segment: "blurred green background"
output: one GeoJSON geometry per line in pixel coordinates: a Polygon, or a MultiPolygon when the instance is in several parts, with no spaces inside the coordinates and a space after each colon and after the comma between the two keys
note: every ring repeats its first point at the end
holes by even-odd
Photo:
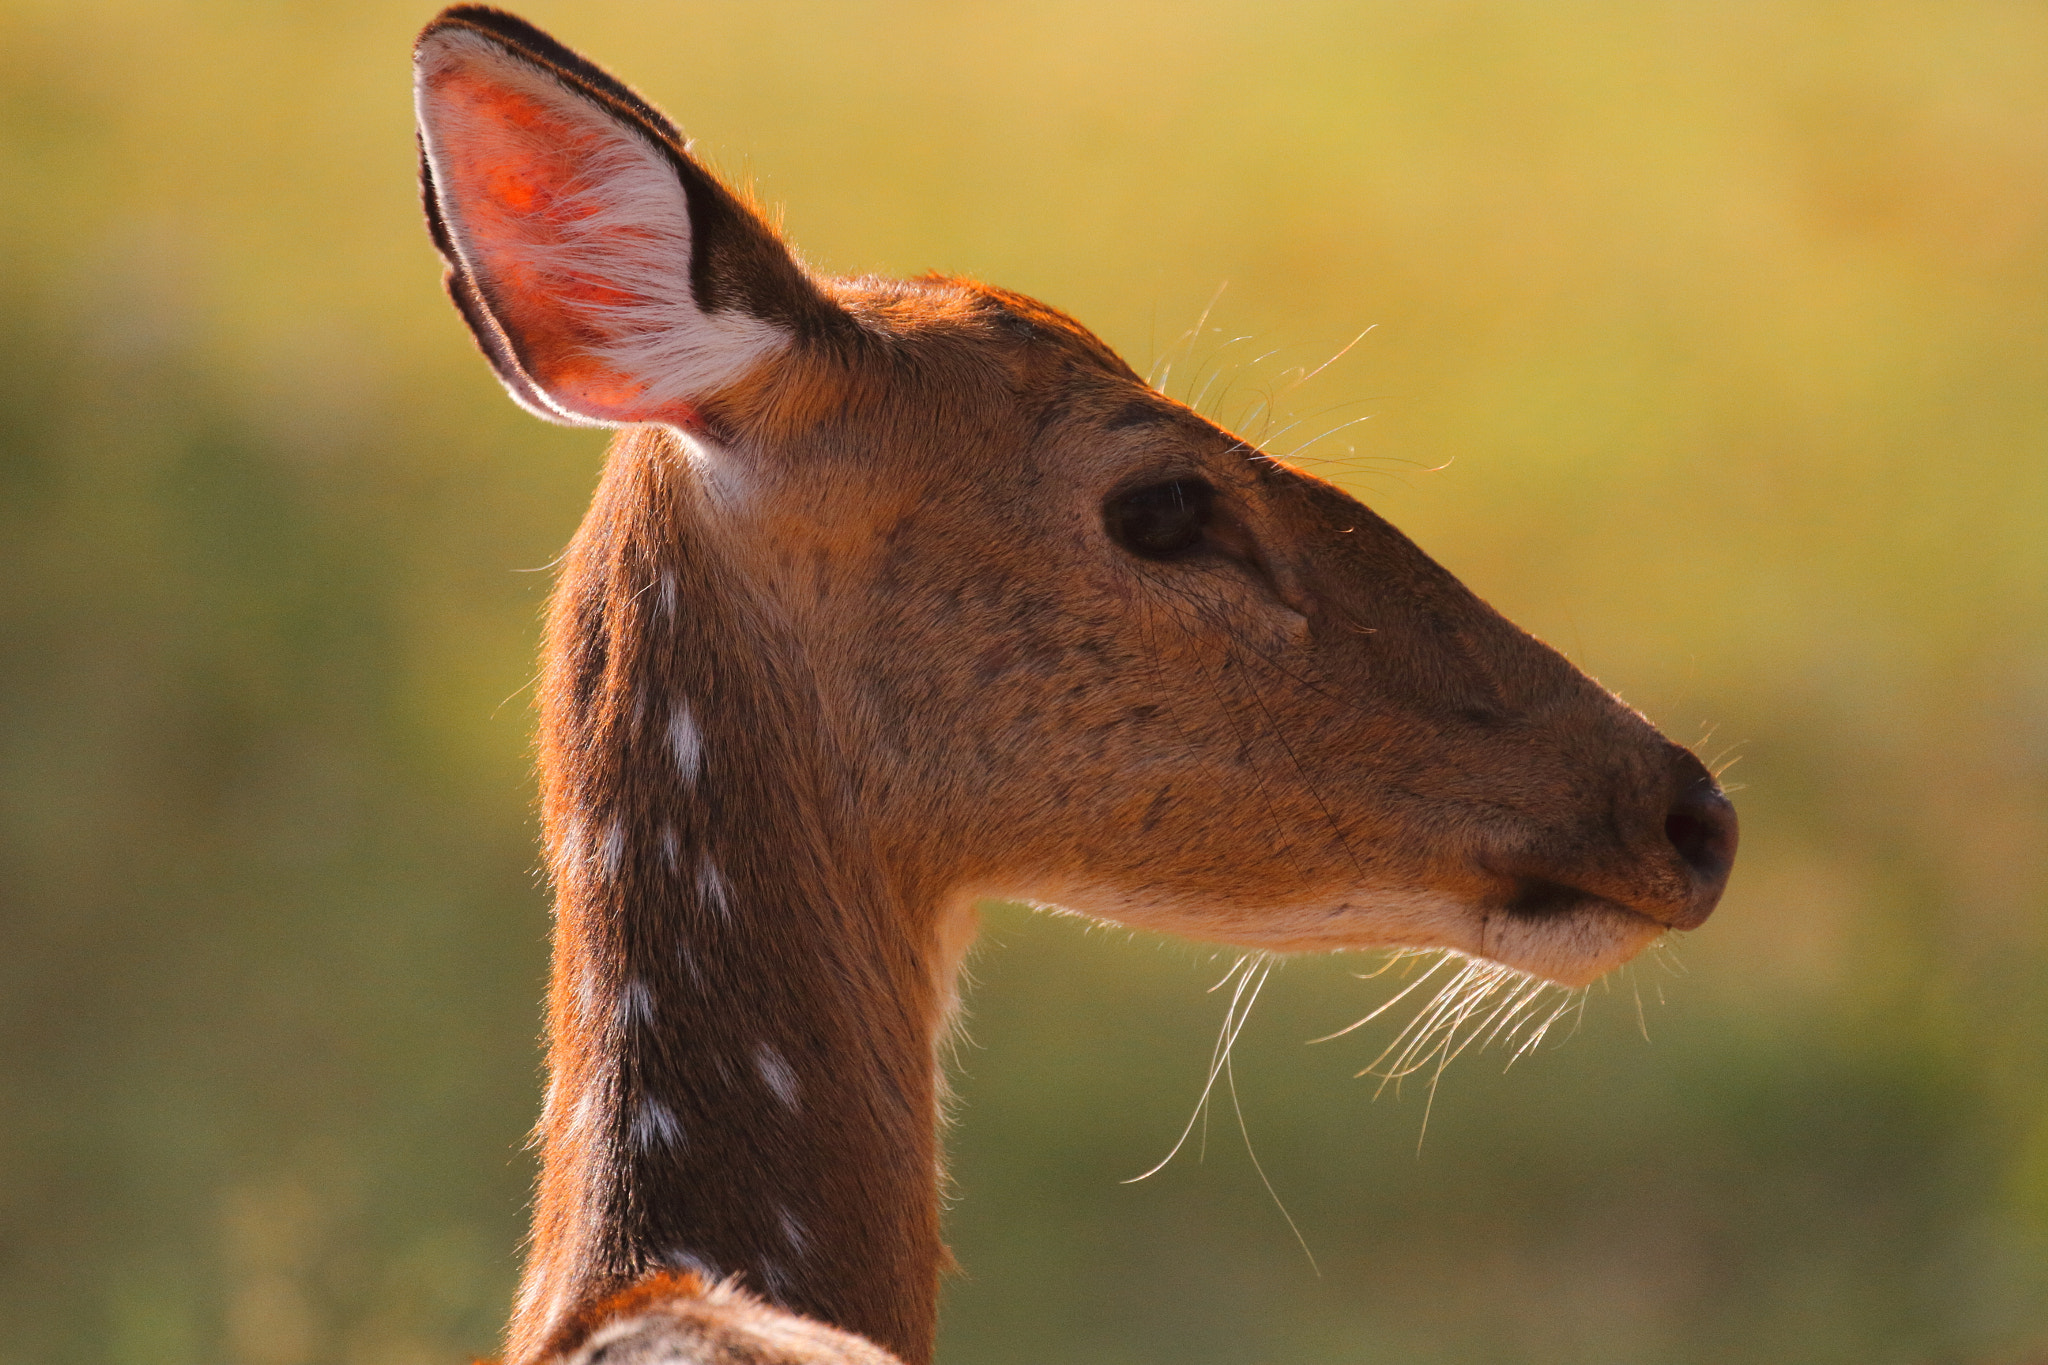
{"type": "MultiPolygon", "coordinates": [[[[1206,1145],[1139,1185],[1191,1111],[1225,1001],[1205,992],[1230,955],[994,909],[961,1055],[946,1362],[2009,1364],[2048,1358],[2048,10],[2038,3],[1142,2],[528,3],[525,13],[634,81],[772,205],[821,268],[969,272],[1065,306],[1216,417],[1274,437],[1307,464],[1348,484],[1509,614],[1555,643],[1740,782],[1746,848],[1725,908],[1677,951],[1595,993],[1580,1032],[1504,1073],[1493,1055],[1451,1069],[1418,1152],[1423,1105],[1352,1080],[1395,1026],[1304,1048],[1388,995],[1353,959],[1285,963],[1240,1040],[1237,1073],[1249,1133],[1321,1268],[1312,1271],[1221,1112],[1206,1145]],[[1365,341],[1262,418],[1257,403],[1370,325],[1365,341]]],[[[535,424],[504,400],[443,300],[414,199],[406,56],[423,4],[5,0],[0,41],[0,1363],[449,1363],[491,1348],[508,1301],[528,1181],[546,926],[528,794],[529,682],[548,565],[588,497],[604,438],[535,424]]]]}

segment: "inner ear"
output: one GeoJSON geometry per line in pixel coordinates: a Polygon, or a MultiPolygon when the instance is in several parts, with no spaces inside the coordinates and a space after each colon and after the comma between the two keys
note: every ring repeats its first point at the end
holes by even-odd
{"type": "Polygon", "coordinates": [[[744,376],[790,343],[790,318],[817,298],[800,270],[761,220],[691,160],[664,119],[578,59],[521,41],[525,27],[486,11],[464,10],[429,26],[416,49],[418,110],[427,203],[459,307],[514,398],[555,420],[600,426],[655,421],[692,426],[702,400],[744,376]],[[730,276],[738,288],[715,287],[730,276]]]}

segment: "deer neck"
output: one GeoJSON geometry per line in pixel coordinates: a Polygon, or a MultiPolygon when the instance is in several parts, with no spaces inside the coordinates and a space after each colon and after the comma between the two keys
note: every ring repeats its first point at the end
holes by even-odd
{"type": "Polygon", "coordinates": [[[534,1360],[575,1307],[658,1266],[731,1276],[780,1305],[861,1333],[919,1365],[931,1355],[938,1268],[935,1038],[964,936],[941,928],[935,904],[881,874],[817,719],[817,697],[800,659],[700,536],[705,492],[670,438],[642,430],[617,443],[593,509],[568,552],[551,611],[539,744],[548,853],[557,893],[543,1165],[530,1258],[510,1344],[512,1361],[534,1360]]]}

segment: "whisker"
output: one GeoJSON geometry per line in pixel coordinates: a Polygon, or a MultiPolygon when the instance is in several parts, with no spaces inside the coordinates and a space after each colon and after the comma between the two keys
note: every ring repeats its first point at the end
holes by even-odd
{"type": "Polygon", "coordinates": [[[1390,1044],[1359,1075],[1378,1075],[1381,1080],[1376,1096],[1390,1083],[1396,1083],[1425,1065],[1433,1054],[1432,1041],[1445,1020],[1455,1017],[1457,1007],[1477,984],[1480,962],[1468,960],[1463,968],[1449,980],[1390,1044]],[[1395,1060],[1386,1062],[1391,1054],[1395,1060]]]}
{"type": "MultiPolygon", "coordinates": [[[[1248,1001],[1245,991],[1254,974],[1246,965],[1265,958],[1263,954],[1247,954],[1232,969],[1230,975],[1237,975],[1238,980],[1224,1018],[1206,1079],[1188,1123],[1165,1157],[1151,1169],[1120,1183],[1136,1183],[1150,1177],[1166,1167],[1182,1148],[1205,1113],[1217,1079],[1227,1065],[1231,1051],[1249,1016],[1251,1001],[1256,999],[1257,989],[1253,988],[1248,1001]]],[[[1265,979],[1260,975],[1260,986],[1265,979]]]]}
{"type": "MultiPolygon", "coordinates": [[[[1505,1069],[1511,1069],[1517,1060],[1536,1049],[1553,1024],[1577,1003],[1583,1002],[1584,988],[1566,992],[1556,1007],[1523,1041],[1516,1045],[1505,1069]]],[[[1509,1042],[1514,1042],[1512,1034],[1509,1042]]]]}
{"type": "MultiPolygon", "coordinates": [[[[1321,1278],[1320,1268],[1303,1234],[1278,1194],[1257,1156],[1251,1140],[1234,1078],[1234,1066],[1227,1057],[1225,1063],[1225,1079],[1240,1132],[1249,1158],[1263,1185],[1303,1251],[1317,1277],[1321,1278]]],[[[1258,988],[1254,988],[1252,995],[1254,1000],[1272,971],[1270,962],[1262,972],[1258,988]]]]}
{"type": "Polygon", "coordinates": [[[1418,1155],[1426,1136],[1441,1078],[1448,1065],[1468,1047],[1490,1021],[1491,1015],[1460,1042],[1459,1031],[1503,983],[1520,974],[1490,963],[1491,969],[1476,976],[1477,987],[1468,994],[1460,1009],[1442,1033],[1442,1040],[1432,1052],[1437,1059],[1428,1084],[1423,1115],[1417,1138],[1418,1155]]]}
{"type": "Polygon", "coordinates": [[[1202,361],[1202,370],[1214,369],[1203,382],[1201,388],[1188,402],[1187,406],[1199,412],[1203,410],[1203,405],[1210,389],[1218,379],[1223,377],[1227,371],[1218,361],[1223,351],[1230,346],[1253,339],[1249,333],[1232,338],[1220,344],[1202,361]]]}
{"type": "Polygon", "coordinates": [[[1278,458],[1288,460],[1300,460],[1304,452],[1323,440],[1345,429],[1372,420],[1375,414],[1365,414],[1348,420],[1328,429],[1291,450],[1287,455],[1278,458]]]}
{"type": "MultiPolygon", "coordinates": [[[[1438,956],[1426,971],[1388,1000],[1354,1023],[1332,1033],[1308,1041],[1310,1045],[1330,1041],[1346,1035],[1371,1022],[1404,999],[1428,980],[1444,965],[1453,959],[1446,953],[1438,956]]],[[[1414,955],[1405,953],[1397,956],[1377,972],[1362,976],[1358,979],[1373,979],[1403,959],[1414,955]]]]}
{"type": "Polygon", "coordinates": [[[1551,983],[1531,976],[1526,983],[1512,991],[1495,1016],[1480,1048],[1482,1054],[1506,1031],[1510,1030],[1551,987],[1551,983]]]}
{"type": "Polygon", "coordinates": [[[1454,989],[1446,992],[1438,1005],[1428,1018],[1427,1026],[1419,1030],[1410,1045],[1390,1069],[1397,1079],[1418,1072],[1442,1049],[1446,1037],[1455,1032],[1458,1023],[1472,1000],[1485,986],[1482,964],[1475,961],[1468,963],[1455,980],[1454,989]]]}
{"type": "Polygon", "coordinates": [[[1282,396],[1304,385],[1342,358],[1360,343],[1378,324],[1368,326],[1330,357],[1314,369],[1303,374],[1282,391],[1282,396]]]}
{"type": "Polygon", "coordinates": [[[1250,959],[1250,954],[1243,954],[1238,957],[1226,974],[1204,992],[1212,995],[1229,981],[1250,959]]]}
{"type": "MultiPolygon", "coordinates": [[[[1190,355],[1212,311],[1228,284],[1227,279],[1220,283],[1191,328],[1184,332],[1175,345],[1183,347],[1183,355],[1190,355]]],[[[1174,347],[1169,347],[1166,358],[1156,380],[1148,380],[1152,387],[1164,394],[1174,365],[1172,357],[1174,347]]]]}
{"type": "Polygon", "coordinates": [[[1418,1072],[1443,1050],[1477,999],[1483,997],[1487,984],[1482,964],[1475,961],[1468,964],[1456,981],[1457,989],[1446,994],[1442,1003],[1431,1016],[1427,1027],[1419,1032],[1411,1045],[1391,1069],[1397,1078],[1418,1072]]]}
{"type": "Polygon", "coordinates": [[[1682,976],[1690,974],[1679,952],[1677,943],[1667,934],[1656,939],[1650,946],[1655,960],[1662,969],[1669,974],[1682,976]]]}
{"type": "Polygon", "coordinates": [[[1566,1014],[1574,1015],[1574,1030],[1582,1020],[1589,987],[1566,989],[1513,967],[1444,950],[1397,950],[1371,972],[1354,973],[1355,978],[1369,981],[1397,968],[1408,969],[1425,956],[1431,959],[1423,970],[1367,1015],[1346,1028],[1312,1041],[1321,1042],[1340,1037],[1383,1015],[1418,992],[1427,983],[1437,987],[1357,1077],[1376,1076],[1375,1099],[1391,1086],[1398,1097],[1404,1080],[1426,1073],[1427,1092],[1417,1139],[1418,1153],[1426,1139],[1441,1081],[1449,1067],[1466,1052],[1483,1053],[1499,1044],[1506,1053],[1505,1070],[1535,1049],[1566,1014]],[[1438,976],[1447,963],[1458,964],[1447,980],[1438,976]]]}
{"type": "MultiPolygon", "coordinates": [[[[1411,1036],[1433,1027],[1435,1014],[1442,1009],[1447,998],[1459,989],[1465,978],[1465,969],[1461,968],[1448,981],[1444,982],[1408,1023],[1357,1076],[1378,1075],[1383,1082],[1375,1094],[1384,1089],[1387,1081],[1396,1078],[1387,1071],[1399,1072],[1398,1064],[1383,1071],[1382,1066],[1391,1055],[1404,1055],[1411,1036]]],[[[1447,954],[1444,961],[1454,960],[1452,955],[1447,954]]]]}

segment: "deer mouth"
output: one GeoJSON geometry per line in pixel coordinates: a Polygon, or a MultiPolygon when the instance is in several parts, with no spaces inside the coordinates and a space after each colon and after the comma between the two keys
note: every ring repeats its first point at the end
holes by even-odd
{"type": "Polygon", "coordinates": [[[1567,845],[1482,859],[1476,870],[1491,882],[1492,893],[1481,910],[1478,955],[1568,985],[1580,985],[1625,962],[1667,932],[1696,929],[1712,914],[1725,889],[1739,839],[1734,809],[1708,773],[1690,753],[1672,747],[1673,786],[1659,822],[1623,853],[1567,845]]]}
{"type": "Polygon", "coordinates": [[[1479,912],[1477,955],[1566,986],[1580,986],[1629,961],[1673,926],[1620,903],[1565,884],[1538,879],[1525,879],[1503,903],[1479,912]]]}
{"type": "Polygon", "coordinates": [[[1046,887],[1025,898],[1037,906],[1127,925],[1279,953],[1304,953],[1399,948],[1439,948],[1490,961],[1567,986],[1584,985],[1634,957],[1673,926],[1608,898],[1555,881],[1522,877],[1488,894],[1468,885],[1457,890],[1388,886],[1355,889],[1337,899],[1227,909],[1198,896],[1139,896],[1099,886],[1046,887]]]}
{"type": "Polygon", "coordinates": [[[1506,915],[1536,919],[1571,913],[1591,902],[1605,899],[1572,886],[1543,878],[1523,878],[1520,885],[1501,908],[1506,915]]]}

